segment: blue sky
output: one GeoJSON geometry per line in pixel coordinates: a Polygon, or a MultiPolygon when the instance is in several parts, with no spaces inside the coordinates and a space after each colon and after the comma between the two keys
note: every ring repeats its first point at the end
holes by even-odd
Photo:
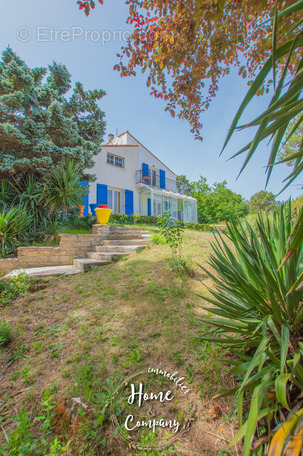
{"type": "MultiPolygon", "coordinates": [[[[228,128],[237,109],[247,90],[246,82],[237,75],[237,70],[232,70],[229,76],[220,81],[218,93],[209,110],[201,116],[203,142],[195,141],[188,124],[164,112],[165,104],[149,95],[149,90],[146,86],[146,76],[137,71],[137,77],[123,78],[112,68],[118,61],[116,54],[125,43],[130,27],[126,24],[127,10],[123,0],[105,0],[103,6],[97,5],[96,10],[88,18],[79,10],[75,0],[16,0],[13,5],[6,2],[1,5],[0,32],[1,52],[9,45],[31,67],[46,66],[54,60],[66,65],[71,74],[73,83],[80,80],[86,89],[104,89],[108,95],[99,103],[106,115],[107,129],[105,140],[108,134],[128,130],[177,174],[184,174],[191,180],[197,180],[200,175],[205,176],[209,184],[226,180],[229,188],[249,199],[251,195],[265,187],[265,167],[268,156],[268,150],[265,145],[259,148],[258,152],[241,176],[236,180],[243,158],[225,161],[250,140],[249,132],[236,133],[223,155],[219,156],[228,128]]],[[[290,170],[285,165],[278,165],[275,169],[267,189],[277,194],[282,189],[282,181],[290,170]]],[[[247,114],[252,117],[256,116],[265,105],[266,98],[258,98],[247,114]]],[[[279,196],[280,200],[303,194],[298,186],[291,186],[279,196]]]]}

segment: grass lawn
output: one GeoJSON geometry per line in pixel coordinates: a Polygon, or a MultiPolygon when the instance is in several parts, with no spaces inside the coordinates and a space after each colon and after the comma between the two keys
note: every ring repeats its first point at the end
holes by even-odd
{"type": "MultiPolygon", "coordinates": [[[[220,359],[221,353],[217,347],[204,342],[196,342],[200,329],[209,330],[198,320],[203,311],[203,300],[194,293],[207,294],[205,285],[212,286],[212,282],[195,263],[205,264],[214,234],[185,230],[183,253],[196,274],[192,277],[168,268],[170,250],[165,244],[151,245],[143,251],[125,260],[95,269],[85,274],[49,279],[47,288],[33,292],[0,308],[0,314],[8,320],[14,329],[12,341],[0,352],[0,445],[5,442],[5,433],[10,436],[17,423],[13,418],[24,407],[33,423],[31,440],[39,436],[39,421],[34,422],[34,418],[41,413],[41,404],[45,390],[51,391],[56,402],[78,396],[93,411],[101,411],[106,401],[106,391],[127,377],[152,366],[172,373],[176,371],[185,379],[190,388],[189,396],[196,409],[195,418],[189,430],[173,448],[152,454],[169,455],[227,455],[237,454],[238,449],[229,449],[228,444],[236,431],[236,416],[232,399],[211,400],[213,396],[234,385],[225,365],[220,359]]],[[[77,433],[69,454],[74,455],[109,455],[146,454],[141,452],[131,453],[119,436],[115,436],[109,414],[105,410],[104,419],[98,421],[98,413],[91,413],[84,421],[83,430],[77,433]]],[[[60,430],[60,437],[71,436],[70,429],[60,430]]]]}

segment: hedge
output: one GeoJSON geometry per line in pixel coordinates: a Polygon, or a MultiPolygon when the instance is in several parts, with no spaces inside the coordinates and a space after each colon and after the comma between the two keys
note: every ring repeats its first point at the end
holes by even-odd
{"type": "Polygon", "coordinates": [[[153,225],[157,225],[157,217],[153,216],[143,216],[139,214],[137,215],[114,214],[113,214],[111,214],[109,221],[110,225],[111,223],[118,224],[137,224],[137,223],[153,225]]]}
{"type": "MultiPolygon", "coordinates": [[[[138,223],[150,225],[157,225],[158,223],[157,217],[153,216],[143,216],[139,214],[137,215],[111,214],[109,222],[111,224],[136,224],[138,223]]],[[[207,231],[211,232],[215,229],[211,226],[206,224],[190,223],[186,223],[185,226],[186,228],[199,231],[207,231]]]]}
{"type": "Polygon", "coordinates": [[[211,232],[214,231],[214,227],[210,225],[206,224],[192,223],[187,223],[185,224],[186,228],[199,231],[211,232]]]}

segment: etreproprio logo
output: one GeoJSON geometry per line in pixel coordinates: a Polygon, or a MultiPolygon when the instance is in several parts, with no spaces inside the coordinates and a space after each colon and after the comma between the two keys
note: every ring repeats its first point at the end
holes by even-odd
{"type": "Polygon", "coordinates": [[[132,375],[121,382],[114,392],[109,403],[110,407],[111,418],[116,431],[119,435],[128,445],[130,449],[146,451],[158,451],[166,448],[178,440],[189,431],[191,423],[194,419],[195,408],[189,399],[190,389],[186,383],[185,377],[180,376],[178,372],[171,373],[165,370],[150,368],[132,375]]]}

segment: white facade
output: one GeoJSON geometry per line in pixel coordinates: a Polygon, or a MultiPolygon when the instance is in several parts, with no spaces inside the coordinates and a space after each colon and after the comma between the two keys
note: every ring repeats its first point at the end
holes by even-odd
{"type": "MultiPolygon", "coordinates": [[[[127,131],[116,137],[111,137],[110,141],[102,147],[102,151],[95,157],[95,166],[88,171],[96,176],[96,181],[89,184],[89,195],[85,205],[102,204],[107,204],[115,213],[126,214],[157,215],[161,214],[166,210],[170,210],[174,218],[187,222],[197,222],[197,206],[195,198],[177,193],[176,184],[176,175],[154,155],[127,131]]],[[[87,208],[85,213],[92,212],[93,207],[87,208]]]]}

